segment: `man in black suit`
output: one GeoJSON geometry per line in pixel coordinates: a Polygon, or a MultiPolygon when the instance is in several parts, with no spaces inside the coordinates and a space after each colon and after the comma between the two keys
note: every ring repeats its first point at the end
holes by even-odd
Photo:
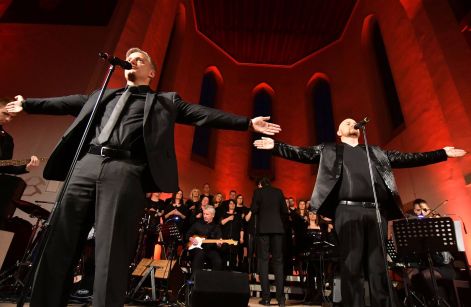
{"type": "Polygon", "coordinates": [[[262,298],[259,304],[266,305],[270,305],[270,295],[268,275],[269,251],[271,251],[274,274],[275,274],[276,296],[279,306],[285,306],[284,293],[283,254],[283,241],[285,234],[285,229],[284,224],[287,219],[289,214],[282,191],[270,185],[269,179],[265,177],[258,182],[258,188],[254,192],[251,210],[256,219],[256,231],[257,249],[258,267],[262,290],[261,294],[262,298]]]}
{"type": "MultiPolygon", "coordinates": [[[[360,131],[355,128],[356,121],[348,118],[341,122],[337,134],[342,142],[337,144],[328,143],[309,147],[299,147],[277,142],[270,138],[263,138],[254,142],[254,146],[260,149],[272,149],[275,155],[299,162],[320,164],[311,202],[318,215],[334,219],[335,228],[339,241],[339,251],[342,258],[341,269],[341,285],[342,305],[351,307],[364,306],[364,270],[369,281],[372,306],[392,306],[389,298],[387,278],[375,214],[375,205],[367,163],[365,146],[359,144],[360,131]]],[[[444,161],[449,157],[460,157],[466,155],[465,151],[451,147],[424,153],[405,153],[383,150],[376,146],[370,146],[370,153],[373,165],[373,173],[378,201],[383,221],[403,217],[402,206],[392,171],[393,168],[421,166],[444,161]]]]}
{"type": "MultiPolygon", "coordinates": [[[[73,269],[91,227],[95,223],[96,235],[96,268],[94,285],[93,306],[122,306],[128,278],[128,268],[137,236],[137,224],[145,206],[145,192],[155,191],[176,192],[178,188],[178,175],[174,144],[174,125],[179,123],[235,130],[246,130],[250,128],[255,131],[267,134],[277,133],[280,129],[278,125],[268,123],[266,117],[248,118],[185,102],[174,92],[153,92],[149,86],[156,73],[154,64],[148,53],[138,48],[131,48],[126,55],[126,59],[133,66],[125,72],[127,83],[126,88],[107,90],[104,95],[85,147],[74,170],[62,202],[58,209],[44,254],[36,271],[30,306],[66,306],[73,269]]],[[[42,99],[24,99],[21,95],[7,105],[8,112],[17,113],[23,110],[29,113],[56,115],[71,115],[76,117],[54,150],[44,170],[44,178],[52,180],[64,180],[99,93],[97,91],[88,96],[79,95],[42,99]]]]}

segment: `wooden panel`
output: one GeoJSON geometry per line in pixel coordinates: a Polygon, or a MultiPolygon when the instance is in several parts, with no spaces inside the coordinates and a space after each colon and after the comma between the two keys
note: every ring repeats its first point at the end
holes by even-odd
{"type": "Polygon", "coordinates": [[[156,267],[155,268],[155,278],[162,279],[167,279],[174,266],[176,262],[176,260],[157,260],[145,258],[143,258],[137,266],[133,273],[131,274],[134,276],[143,276],[143,275],[148,267],[152,266],[156,267]]]}

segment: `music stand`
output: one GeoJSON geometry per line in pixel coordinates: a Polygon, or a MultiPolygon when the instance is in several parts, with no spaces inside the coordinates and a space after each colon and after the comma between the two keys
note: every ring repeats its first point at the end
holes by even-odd
{"type": "MultiPolygon", "coordinates": [[[[325,295],[326,276],[325,271],[325,256],[332,252],[336,245],[328,241],[324,231],[320,230],[318,231],[309,232],[307,237],[310,242],[310,246],[304,254],[307,259],[307,264],[306,268],[307,278],[310,279],[311,277],[309,274],[309,266],[311,262],[318,261],[319,265],[318,277],[320,278],[320,282],[315,284],[314,286],[320,285],[320,289],[316,289],[322,296],[322,300],[326,303],[330,303],[330,299],[325,295]]],[[[306,293],[305,297],[306,299],[306,295],[309,293],[306,293]]]]}
{"type": "MultiPolygon", "coordinates": [[[[166,245],[169,246],[170,251],[169,252],[169,266],[166,267],[172,268],[176,259],[176,254],[178,242],[183,242],[183,237],[178,226],[177,222],[182,220],[178,217],[173,217],[164,223],[159,225],[157,229],[159,233],[159,239],[164,246],[166,245]]],[[[162,302],[164,304],[169,304],[168,297],[169,299],[168,290],[168,284],[164,289],[165,290],[164,295],[162,302]]]]}
{"type": "Polygon", "coordinates": [[[390,258],[393,263],[397,264],[399,261],[398,253],[397,252],[394,243],[394,241],[390,239],[388,239],[386,243],[386,248],[387,254],[390,258]]]}
{"type": "Polygon", "coordinates": [[[409,289],[409,281],[408,274],[406,270],[406,266],[403,260],[399,256],[393,241],[392,239],[388,239],[386,243],[387,243],[386,247],[387,253],[391,261],[390,267],[392,270],[396,269],[400,269],[401,275],[403,282],[405,297],[404,302],[404,306],[417,306],[426,307],[426,305],[416,294],[413,290],[409,289]]]}
{"type": "Polygon", "coordinates": [[[393,221],[393,233],[398,255],[403,258],[410,255],[422,256],[426,255],[427,257],[434,293],[435,306],[450,306],[445,300],[438,295],[438,288],[433,269],[433,265],[431,253],[436,252],[457,252],[457,244],[453,220],[447,216],[441,218],[405,219],[393,221]]]}
{"type": "Polygon", "coordinates": [[[175,221],[171,220],[163,224],[160,224],[157,228],[158,233],[159,231],[159,238],[163,244],[171,244],[173,243],[182,241],[182,235],[175,221]]]}

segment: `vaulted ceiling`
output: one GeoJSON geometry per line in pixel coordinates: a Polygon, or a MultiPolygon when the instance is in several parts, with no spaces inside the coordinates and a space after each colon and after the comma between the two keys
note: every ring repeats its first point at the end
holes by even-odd
{"type": "Polygon", "coordinates": [[[106,26],[108,23],[119,0],[82,0],[78,1],[62,0],[0,0],[0,22],[5,23],[51,24],[77,25],[94,26],[106,26]]]}
{"type": "Polygon", "coordinates": [[[204,35],[222,49],[237,62],[248,63],[286,65],[291,65],[339,39],[342,34],[356,4],[357,0],[215,0],[193,0],[197,28],[204,35]]]}

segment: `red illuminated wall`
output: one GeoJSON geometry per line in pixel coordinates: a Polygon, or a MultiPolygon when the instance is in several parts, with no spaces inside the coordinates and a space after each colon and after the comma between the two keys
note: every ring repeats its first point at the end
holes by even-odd
{"type": "MultiPolygon", "coordinates": [[[[273,118],[284,129],[276,138],[291,144],[308,145],[313,143],[312,125],[309,115],[313,107],[308,104],[310,81],[317,73],[328,79],[332,92],[333,111],[336,123],[347,117],[360,118],[368,115],[372,120],[369,126],[369,141],[388,148],[406,151],[426,151],[450,145],[471,150],[471,73],[471,51],[446,0],[428,1],[391,1],[359,0],[341,38],[336,42],[290,66],[251,65],[238,63],[196,30],[192,1],[159,0],[133,1],[122,0],[109,27],[51,26],[1,24],[2,53],[0,90],[4,95],[47,96],[89,91],[99,85],[105,69],[96,58],[97,51],[106,50],[121,55],[131,46],[140,46],[149,51],[162,69],[153,84],[163,89],[178,91],[187,101],[198,102],[203,75],[209,67],[216,66],[224,81],[220,90],[219,109],[249,116],[252,111],[253,89],[263,82],[273,89],[273,118]],[[369,43],[365,25],[372,17],[379,25],[405,121],[403,130],[393,131],[384,124],[390,121],[384,109],[384,95],[369,43]]],[[[235,189],[250,199],[254,183],[247,178],[250,153],[250,134],[246,132],[218,131],[214,169],[190,159],[193,128],[179,126],[175,135],[181,185],[186,196],[193,186],[201,187],[204,182],[209,182],[214,192],[235,189]]],[[[471,173],[471,156],[428,167],[394,171],[404,204],[418,197],[427,199],[433,205],[449,199],[439,212],[457,214],[471,226],[471,195],[464,178],[471,173]]],[[[33,152],[47,156],[70,120],[44,120],[39,117],[23,116],[24,121],[11,123],[9,131],[16,137],[17,149],[15,156],[29,155],[33,152]]],[[[302,198],[310,197],[315,180],[311,167],[275,158],[274,162],[275,184],[284,190],[286,195],[302,198]]],[[[122,86],[123,79],[119,71],[111,82],[112,86],[122,86]]],[[[471,237],[467,235],[468,249],[471,245],[471,237]]]]}

